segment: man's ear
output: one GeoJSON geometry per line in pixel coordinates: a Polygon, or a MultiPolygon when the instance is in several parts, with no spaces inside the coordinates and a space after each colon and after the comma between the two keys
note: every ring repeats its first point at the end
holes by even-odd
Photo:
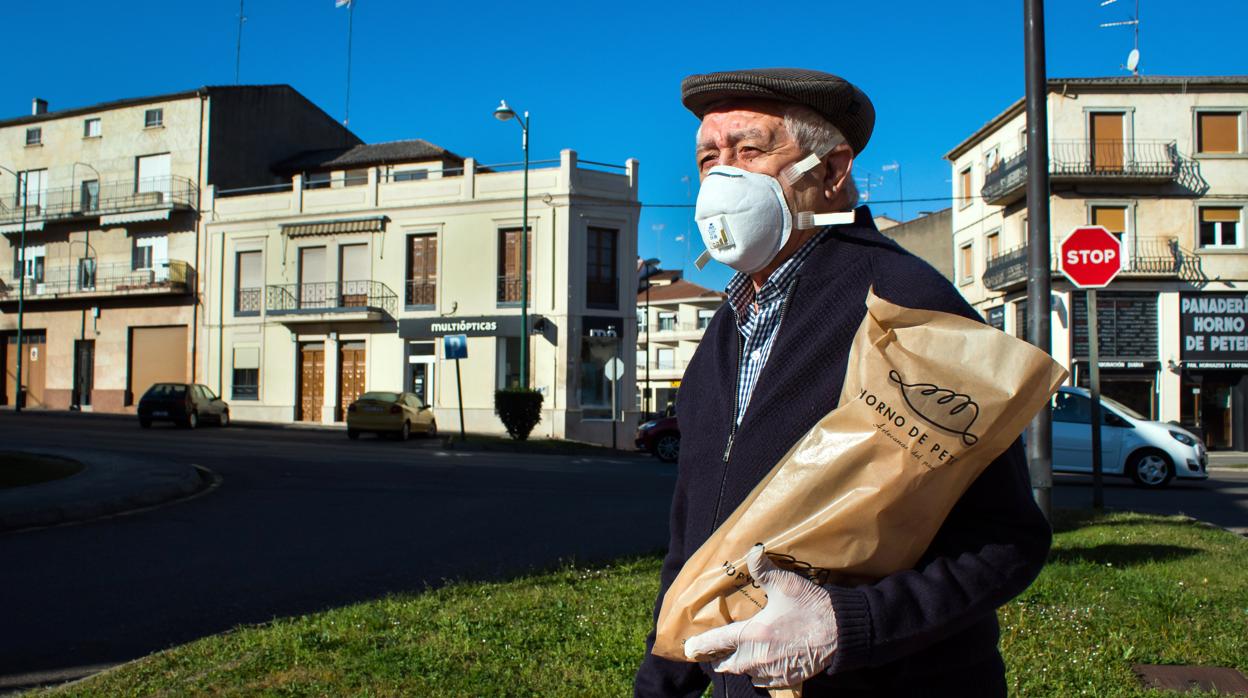
{"type": "Polygon", "coordinates": [[[823,194],[830,203],[838,203],[842,197],[851,174],[854,155],[852,148],[847,144],[841,144],[834,148],[825,158],[824,180],[822,184],[823,194]]]}

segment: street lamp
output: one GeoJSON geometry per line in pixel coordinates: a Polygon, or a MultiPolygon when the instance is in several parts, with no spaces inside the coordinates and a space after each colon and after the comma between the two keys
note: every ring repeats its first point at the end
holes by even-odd
{"type": "Polygon", "coordinates": [[[16,378],[14,412],[20,412],[23,405],[24,392],[22,383],[23,371],[24,290],[25,286],[26,268],[25,250],[28,204],[28,173],[24,172],[20,174],[4,166],[0,168],[12,174],[18,179],[22,202],[22,217],[20,233],[19,260],[20,275],[19,280],[18,326],[17,337],[16,378]]]}
{"type": "Polygon", "coordinates": [[[528,216],[529,132],[529,113],[525,111],[522,118],[517,118],[516,112],[509,107],[505,100],[500,100],[500,104],[494,111],[494,117],[501,121],[505,121],[516,118],[522,130],[522,145],[524,156],[522,217],[521,264],[521,309],[522,335],[520,349],[520,388],[528,390],[528,352],[529,334],[528,311],[528,278],[529,274],[528,259],[528,216]]]}
{"type": "Polygon", "coordinates": [[[650,288],[654,284],[648,279],[659,271],[660,260],[656,258],[650,258],[642,261],[642,268],[639,273],[639,281],[645,284],[646,301],[645,306],[645,337],[646,345],[644,390],[645,402],[643,409],[648,415],[650,411],[651,400],[650,369],[651,344],[649,339],[651,310],[650,305],[650,288]]]}

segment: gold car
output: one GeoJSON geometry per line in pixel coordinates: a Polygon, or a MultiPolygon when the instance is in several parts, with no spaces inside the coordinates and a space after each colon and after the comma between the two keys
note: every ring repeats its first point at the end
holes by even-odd
{"type": "Polygon", "coordinates": [[[371,391],[365,393],[349,406],[347,412],[347,434],[350,439],[357,439],[362,432],[394,435],[405,441],[414,431],[431,437],[437,435],[437,424],[431,408],[423,404],[415,394],[409,393],[371,391]]]}

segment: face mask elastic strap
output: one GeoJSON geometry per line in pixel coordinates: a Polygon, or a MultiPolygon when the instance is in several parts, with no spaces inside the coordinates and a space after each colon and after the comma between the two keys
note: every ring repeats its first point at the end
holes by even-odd
{"type": "Polygon", "coordinates": [[[849,225],[855,222],[856,215],[854,211],[817,214],[807,211],[798,213],[796,220],[798,229],[807,229],[826,226],[839,225],[849,225]]]}
{"type": "Polygon", "coordinates": [[[792,185],[822,161],[822,156],[812,153],[803,159],[791,164],[783,169],[780,174],[786,184],[792,185]]]}
{"type": "Polygon", "coordinates": [[[695,266],[699,271],[703,269],[710,260],[711,260],[712,256],[709,250],[704,250],[696,259],[694,262],[695,266]]]}

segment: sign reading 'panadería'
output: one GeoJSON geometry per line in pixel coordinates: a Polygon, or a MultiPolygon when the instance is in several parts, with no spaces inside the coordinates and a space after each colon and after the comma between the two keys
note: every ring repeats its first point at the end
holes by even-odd
{"type": "Polygon", "coordinates": [[[1248,293],[1182,293],[1180,297],[1180,324],[1182,335],[1181,356],[1187,366],[1194,368],[1248,368],[1248,293]]]}

